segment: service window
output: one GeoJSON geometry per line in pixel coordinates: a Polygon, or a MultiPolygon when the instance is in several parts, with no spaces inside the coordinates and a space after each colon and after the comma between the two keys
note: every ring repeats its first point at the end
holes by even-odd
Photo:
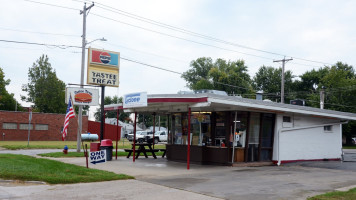
{"type": "Polygon", "coordinates": [[[324,126],[324,132],[332,132],[332,126],[330,125],[328,126],[324,126]]]}
{"type": "Polygon", "coordinates": [[[293,120],[292,116],[283,116],[283,128],[292,128],[293,126],[293,120]]]}
{"type": "Polygon", "coordinates": [[[289,116],[283,116],[283,122],[286,122],[291,123],[291,117],[289,116]]]}

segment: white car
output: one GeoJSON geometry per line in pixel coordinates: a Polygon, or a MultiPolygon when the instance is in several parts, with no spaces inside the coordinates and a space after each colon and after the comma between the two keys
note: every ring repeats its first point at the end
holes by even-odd
{"type": "MultiPolygon", "coordinates": [[[[163,142],[167,141],[168,135],[167,136],[167,131],[157,131],[155,132],[154,143],[157,144],[159,142],[163,142]]],[[[147,139],[152,141],[146,141],[148,142],[152,142],[153,132],[149,132],[147,136],[150,137],[147,139]]]]}
{"type": "MultiPolygon", "coordinates": [[[[137,131],[136,134],[136,140],[138,143],[142,143],[146,141],[146,136],[151,132],[145,131],[137,131]]],[[[128,138],[129,141],[133,141],[134,135],[133,133],[130,133],[127,138],[128,138]]]]}

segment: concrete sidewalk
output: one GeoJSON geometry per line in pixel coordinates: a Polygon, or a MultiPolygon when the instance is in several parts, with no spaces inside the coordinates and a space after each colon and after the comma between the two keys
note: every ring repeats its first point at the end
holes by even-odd
{"type": "MultiPolygon", "coordinates": [[[[335,162],[337,161],[294,163],[280,166],[252,167],[230,167],[222,166],[190,165],[190,171],[186,167],[186,163],[171,162],[159,157],[157,159],[141,157],[132,163],[132,158],[119,157],[119,159],[96,165],[89,164],[90,168],[105,170],[135,176],[136,180],[115,181],[95,183],[90,183],[63,185],[38,185],[0,184],[0,199],[18,198],[23,199],[95,199],[101,198],[114,199],[168,199],[172,200],[179,199],[264,199],[302,199],[329,191],[356,185],[356,165],[352,162],[335,162]]],[[[68,163],[85,166],[85,158],[58,158],[57,160],[68,163]]]]}

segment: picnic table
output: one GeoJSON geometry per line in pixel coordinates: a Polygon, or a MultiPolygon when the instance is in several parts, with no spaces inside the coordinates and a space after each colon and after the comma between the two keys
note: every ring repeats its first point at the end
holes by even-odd
{"type": "MultiPolygon", "coordinates": [[[[136,158],[137,159],[142,152],[146,158],[148,158],[147,153],[147,152],[151,152],[152,156],[156,159],[157,159],[155,152],[157,152],[160,150],[158,149],[153,149],[152,147],[152,143],[136,143],[135,146],[138,146],[138,149],[135,150],[136,158]],[[146,148],[147,146],[148,148],[148,149],[146,148]]],[[[134,145],[132,143],[132,149],[125,149],[125,152],[129,152],[127,158],[129,158],[133,152],[134,145]]]]}

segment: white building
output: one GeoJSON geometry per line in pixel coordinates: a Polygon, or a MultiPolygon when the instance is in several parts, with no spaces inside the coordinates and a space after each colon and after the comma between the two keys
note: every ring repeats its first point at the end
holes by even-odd
{"type": "MultiPolygon", "coordinates": [[[[147,95],[147,107],[138,107],[123,110],[127,112],[148,113],[159,115],[168,115],[170,120],[168,129],[169,133],[169,139],[166,147],[168,160],[208,164],[220,164],[229,165],[236,162],[253,162],[270,161],[278,164],[306,160],[340,160],[342,155],[342,125],[351,120],[356,120],[356,114],[321,109],[295,105],[277,103],[231,96],[213,94],[209,93],[199,94],[175,94],[147,95]]],[[[115,106],[119,109],[123,109],[122,106],[115,106]]]]}

